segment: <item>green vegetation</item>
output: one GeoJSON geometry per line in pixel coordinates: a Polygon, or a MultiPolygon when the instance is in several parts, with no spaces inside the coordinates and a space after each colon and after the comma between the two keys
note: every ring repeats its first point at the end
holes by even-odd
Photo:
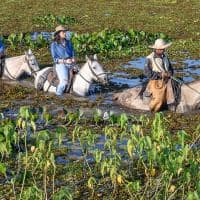
{"type": "Polygon", "coordinates": [[[74,17],[68,16],[56,16],[52,14],[47,14],[49,15],[42,16],[38,16],[34,18],[33,19],[34,25],[35,23],[37,27],[52,28],[53,28],[57,25],[70,25],[78,22],[76,20],[74,17]]]}
{"type": "MultiPolygon", "coordinates": [[[[186,1],[162,1],[152,0],[147,2],[146,0],[134,1],[103,1],[94,2],[87,0],[80,0],[71,2],[60,0],[52,0],[47,3],[45,1],[39,0],[35,3],[30,0],[17,0],[11,1],[8,0],[0,2],[1,11],[0,12],[1,16],[0,21],[0,35],[4,35],[23,32],[23,33],[39,31],[54,31],[53,25],[58,23],[58,17],[63,18],[59,23],[68,24],[69,30],[78,34],[83,33],[87,33],[100,32],[106,29],[111,30],[115,29],[127,31],[131,29],[148,33],[156,34],[157,32],[161,32],[173,39],[173,45],[169,50],[170,57],[177,60],[181,58],[190,57],[199,58],[199,47],[200,43],[199,38],[199,26],[200,28],[199,14],[200,4],[198,0],[186,1]],[[182,54],[183,50],[186,54],[182,54]]],[[[132,52],[132,55],[125,53],[122,60],[119,63],[116,59],[115,64],[121,63],[128,56],[129,60],[131,56],[144,56],[148,54],[145,44],[143,44],[144,49],[138,52],[132,52]]],[[[50,56],[45,57],[48,50],[45,48],[39,53],[37,58],[45,64],[51,60],[50,56]]],[[[12,50],[8,49],[8,55],[12,56],[21,53],[20,49],[12,50]]],[[[107,63],[108,65],[111,61],[107,59],[107,63]]]]}
{"type": "Polygon", "coordinates": [[[73,41],[75,48],[80,55],[90,54],[94,54],[96,53],[102,55],[103,55],[107,58],[116,58],[121,57],[128,56],[132,55],[134,51],[141,51],[142,47],[143,46],[147,46],[147,44],[153,43],[154,40],[159,37],[169,40],[169,37],[162,33],[157,33],[153,34],[144,32],[145,31],[135,31],[131,29],[127,31],[113,30],[104,30],[100,32],[96,32],[89,34],[89,33],[78,35],[77,33],[73,39],[73,41]]]}
{"type": "MultiPolygon", "coordinates": [[[[62,100],[55,97],[38,92],[31,88],[24,88],[20,86],[9,86],[1,83],[0,111],[3,112],[8,108],[19,110],[17,118],[7,117],[1,112],[0,117],[0,199],[140,199],[184,199],[191,200],[200,198],[199,150],[200,118],[199,114],[192,113],[185,115],[166,112],[148,116],[137,114],[129,116],[125,114],[117,115],[109,113],[104,115],[100,110],[96,110],[90,118],[79,110],[72,112],[67,109],[81,107],[93,109],[100,105],[103,101],[101,96],[92,102],[87,99],[80,101],[72,97],[62,100]],[[62,112],[56,112],[56,116],[51,116],[45,108],[37,108],[41,104],[46,106],[50,110],[59,106],[67,108],[62,112]],[[77,149],[79,155],[72,156],[70,152],[77,149]],[[33,104],[34,108],[19,106],[33,104]]],[[[167,40],[172,40],[173,44],[168,51],[170,58],[174,61],[190,58],[199,59],[200,34],[199,29],[200,25],[199,16],[200,4],[199,0],[183,1],[170,0],[160,1],[156,0],[124,1],[102,1],[77,0],[73,1],[53,0],[45,1],[17,0],[0,1],[0,35],[4,35],[8,56],[22,55],[30,47],[42,67],[51,65],[52,60],[49,49],[49,42],[40,34],[36,41],[31,40],[31,32],[44,31],[53,32],[57,24],[66,25],[73,33],[72,38],[81,63],[83,54],[98,53],[102,64],[106,67],[106,71],[122,71],[121,64],[127,62],[132,58],[146,56],[150,51],[147,47],[158,37],[162,37],[167,40]]],[[[122,69],[134,76],[139,76],[142,72],[136,69],[122,69]]],[[[181,67],[179,62],[176,67],[181,67]]]]}
{"type": "Polygon", "coordinates": [[[34,109],[29,107],[21,107],[19,111],[17,119],[12,120],[5,118],[1,114],[0,145],[0,153],[1,157],[0,170],[0,181],[6,181],[0,188],[0,197],[7,197],[15,199],[84,199],[88,198],[97,199],[102,196],[106,198],[110,197],[114,199],[129,199],[199,199],[200,188],[199,159],[198,143],[200,126],[197,126],[194,132],[188,134],[184,131],[179,131],[173,135],[166,128],[166,119],[161,113],[157,113],[152,121],[147,116],[143,115],[137,117],[133,115],[129,116],[125,114],[117,115],[111,113],[103,114],[97,110],[91,119],[86,118],[84,114],[78,110],[73,113],[67,111],[61,116],[53,117],[47,112],[45,108],[34,109]],[[71,160],[68,154],[78,143],[81,153],[80,160],[71,160]],[[64,165],[56,161],[61,155],[65,155],[68,164],[64,165]],[[105,138],[101,148],[97,146],[99,138],[105,138]],[[66,141],[72,146],[66,145],[66,141]],[[88,158],[91,157],[92,161],[88,158]]]}
{"type": "MultiPolygon", "coordinates": [[[[131,29],[127,31],[113,30],[104,30],[100,32],[89,33],[81,34],[76,34],[72,35],[72,39],[77,56],[81,56],[91,54],[99,54],[107,58],[117,58],[127,56],[131,56],[135,52],[142,51],[143,48],[149,44],[154,42],[157,37],[162,38],[169,41],[169,37],[162,33],[158,33],[154,34],[150,33],[147,33],[143,31],[135,31],[131,29]]],[[[26,48],[36,49],[47,48],[49,45],[50,41],[46,40],[42,34],[38,35],[35,41],[32,38],[30,33],[23,35],[23,33],[17,34],[11,33],[7,38],[3,37],[4,43],[9,47],[14,50],[21,47],[26,48]]]]}

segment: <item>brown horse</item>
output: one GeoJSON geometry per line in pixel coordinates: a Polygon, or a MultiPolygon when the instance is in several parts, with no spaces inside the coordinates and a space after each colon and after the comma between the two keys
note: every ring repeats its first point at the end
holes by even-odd
{"type": "MultiPolygon", "coordinates": [[[[197,110],[200,109],[200,80],[195,80],[195,81],[185,84],[187,83],[182,84],[181,89],[181,96],[180,101],[176,108],[173,106],[169,106],[169,110],[175,111],[180,113],[189,112],[193,110],[197,110]]],[[[150,101],[150,97],[145,97],[141,98],[139,94],[140,90],[141,92],[141,87],[135,87],[130,89],[124,90],[125,91],[119,93],[115,93],[113,96],[113,100],[117,102],[119,104],[126,107],[133,109],[144,110],[148,111],[150,110],[149,105],[150,101]]]]}

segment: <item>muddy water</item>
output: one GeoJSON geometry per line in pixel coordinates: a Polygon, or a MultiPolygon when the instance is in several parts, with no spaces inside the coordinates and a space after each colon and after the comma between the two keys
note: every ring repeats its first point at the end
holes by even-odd
{"type": "MultiPolygon", "coordinates": [[[[126,72],[126,68],[141,70],[141,74],[145,63],[145,57],[139,57],[139,58],[132,60],[126,64],[123,65],[121,71],[111,73],[109,76],[109,86],[102,86],[97,83],[92,84],[89,92],[89,96],[85,98],[81,98],[70,95],[66,95],[66,99],[72,98],[81,102],[83,101],[94,102],[94,103],[99,102],[97,107],[105,111],[111,110],[115,113],[119,113],[124,112],[132,113],[132,111],[122,108],[118,106],[113,103],[112,98],[113,92],[116,92],[139,85],[141,85],[144,79],[137,77],[133,79],[132,75],[126,72]]],[[[200,74],[200,60],[187,59],[182,61],[176,62],[171,62],[175,65],[183,66],[179,69],[175,69],[175,73],[179,74],[181,79],[186,82],[189,82],[199,78],[200,74]]],[[[62,110],[62,105],[58,102],[51,102],[50,105],[47,101],[48,106],[51,111],[57,111],[59,107],[62,110]]],[[[29,104],[30,105],[33,103],[34,99],[27,99],[21,100],[15,100],[14,103],[18,105],[25,105],[29,104]]],[[[26,80],[18,82],[13,82],[13,84],[19,84],[28,87],[33,87],[33,83],[29,80],[26,80]]],[[[96,108],[92,109],[84,107],[82,108],[84,112],[93,112],[96,108]]],[[[8,108],[5,114],[10,116],[12,112],[8,108]]],[[[70,110],[74,108],[72,108],[66,108],[70,110]]]]}
{"type": "MultiPolygon", "coordinates": [[[[90,95],[85,98],[73,97],[66,94],[66,98],[73,98],[81,102],[82,101],[95,102],[99,101],[98,105],[92,109],[85,106],[78,107],[83,112],[90,117],[96,108],[101,109],[103,113],[106,112],[112,112],[118,114],[124,112],[131,114],[132,113],[136,114],[137,112],[126,109],[118,106],[113,103],[112,98],[113,92],[116,92],[139,85],[144,81],[142,78],[133,78],[131,74],[127,73],[127,69],[134,69],[142,71],[144,67],[145,61],[145,57],[140,57],[130,61],[122,66],[122,70],[117,72],[111,73],[109,77],[110,86],[100,86],[99,84],[95,83],[91,86],[90,91],[90,95]]],[[[181,74],[181,79],[186,82],[189,82],[199,78],[200,74],[200,60],[187,59],[180,61],[172,61],[172,64],[182,66],[175,70],[175,74],[177,73],[181,74]]],[[[68,151],[66,155],[58,156],[55,161],[59,164],[65,164],[73,160],[80,160],[84,159],[83,153],[79,142],[73,143],[65,138],[63,145],[67,147],[68,151]]],[[[51,102],[50,104],[47,102],[49,110],[51,114],[56,115],[60,111],[62,111],[63,107],[59,102],[51,102]]],[[[0,117],[0,119],[4,117],[15,118],[17,117],[17,109],[12,109],[7,108],[3,112],[0,117]]],[[[104,147],[105,140],[104,136],[99,136],[94,147],[103,151],[104,147]]],[[[51,40],[53,33],[43,32],[39,33],[32,33],[32,39],[36,40],[39,34],[42,34],[47,40],[51,40]]],[[[16,100],[14,105],[31,105],[34,100],[16,100]]],[[[126,147],[126,141],[118,141],[118,144],[117,144],[119,152],[123,153],[123,152],[126,147]]],[[[19,83],[28,87],[33,87],[33,84],[26,80],[19,83]]],[[[90,153],[85,159],[89,162],[93,162],[94,160],[90,153]]],[[[69,111],[74,111],[75,107],[71,108],[67,107],[66,109],[69,111]]],[[[195,144],[194,147],[199,148],[200,144],[195,144]]],[[[13,84],[17,84],[14,81],[13,84]]]]}
{"type": "MultiPolygon", "coordinates": [[[[105,136],[99,135],[96,140],[94,145],[86,149],[90,149],[89,150],[87,153],[87,155],[83,153],[84,151],[84,147],[81,147],[79,140],[74,143],[71,143],[73,142],[66,139],[65,141],[64,139],[63,146],[66,147],[68,149],[66,154],[61,156],[57,156],[56,161],[57,164],[66,164],[70,162],[79,160],[84,161],[88,161],[86,162],[91,163],[95,162],[95,160],[92,154],[94,151],[95,150],[99,150],[104,152],[104,156],[106,156],[106,157],[110,155],[110,153],[107,149],[106,151],[104,146],[107,140],[107,139],[105,136]]],[[[127,139],[123,139],[122,141],[118,140],[116,144],[116,149],[119,154],[123,156],[122,157],[123,161],[128,161],[129,159],[129,157],[127,153],[127,139]]],[[[200,141],[198,141],[194,144],[191,144],[189,145],[191,149],[195,150],[195,151],[200,149],[200,141]]],[[[139,158],[139,152],[137,149],[134,153],[133,151],[133,157],[138,158],[139,158]]],[[[175,147],[177,151],[183,150],[182,149],[182,147],[177,145],[175,147]]],[[[143,156],[145,156],[146,158],[146,153],[144,151],[143,156]]]]}
{"type": "MultiPolygon", "coordinates": [[[[68,147],[68,153],[64,156],[58,157],[56,160],[58,164],[65,164],[73,160],[82,160],[86,159],[89,162],[93,162],[94,160],[95,159],[91,156],[91,152],[89,152],[89,155],[85,158],[83,154],[83,152],[80,145],[78,141],[74,144],[73,145],[70,141],[66,141],[65,140],[64,145],[68,147]]],[[[116,72],[111,75],[110,80],[110,84],[120,89],[121,88],[130,88],[135,86],[141,84],[143,80],[139,78],[132,79],[130,74],[127,73],[122,71],[123,72],[116,72]]],[[[195,80],[196,76],[200,76],[200,60],[192,60],[188,59],[180,63],[183,67],[182,73],[182,78],[185,82],[189,82],[195,80]]],[[[122,112],[126,112],[130,113],[131,112],[127,110],[120,110],[120,107],[116,107],[113,105],[112,98],[111,98],[113,93],[114,92],[110,91],[104,95],[105,98],[102,104],[105,112],[106,108],[115,112],[118,111],[118,113],[122,112]]],[[[145,60],[145,58],[139,58],[129,62],[129,63],[123,66],[125,68],[130,68],[142,70],[144,66],[145,60]]],[[[95,144],[94,148],[102,150],[104,150],[105,138],[104,136],[99,136],[95,144]]],[[[123,156],[123,153],[126,148],[127,141],[118,141],[117,145],[119,153],[120,152],[123,156]]],[[[200,148],[200,143],[196,144],[191,145],[191,148],[198,149],[200,148]]],[[[98,91],[101,91],[102,87],[98,86],[98,91]]],[[[93,95],[93,99],[94,99],[99,95],[97,94],[98,95],[93,95]]],[[[175,70],[175,73],[180,71],[180,68],[179,70],[175,70]]],[[[135,152],[135,156],[137,156],[137,152],[135,152]]],[[[176,64],[176,61],[172,63],[176,64]]],[[[177,150],[179,150],[178,148],[177,146],[177,150]]],[[[107,153],[109,152],[104,152],[107,153]]]]}

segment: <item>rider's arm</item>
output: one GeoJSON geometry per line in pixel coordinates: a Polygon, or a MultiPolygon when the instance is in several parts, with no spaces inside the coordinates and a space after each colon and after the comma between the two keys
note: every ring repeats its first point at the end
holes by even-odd
{"type": "Polygon", "coordinates": [[[69,57],[74,58],[75,58],[75,53],[73,45],[71,41],[72,40],[67,40],[68,49],[69,53],[68,51],[69,57]]]}
{"type": "Polygon", "coordinates": [[[174,71],[174,70],[170,61],[169,62],[169,67],[168,71],[171,77],[172,75],[173,77],[174,71]]]}
{"type": "Polygon", "coordinates": [[[59,56],[56,51],[55,43],[53,42],[51,45],[51,55],[53,59],[54,63],[58,64],[59,62],[60,64],[60,60],[61,60],[59,56]]]}
{"type": "Polygon", "coordinates": [[[75,57],[75,53],[72,41],[71,42],[72,34],[72,33],[68,31],[66,33],[66,37],[68,50],[69,52],[67,53],[69,53],[71,58],[74,59],[75,57]]]}
{"type": "Polygon", "coordinates": [[[147,58],[144,68],[144,72],[145,76],[149,79],[156,80],[162,78],[162,74],[159,72],[154,72],[152,69],[152,65],[150,60],[148,59],[147,58]]]}
{"type": "Polygon", "coordinates": [[[0,40],[0,56],[3,56],[4,55],[5,47],[1,39],[0,40]]]}

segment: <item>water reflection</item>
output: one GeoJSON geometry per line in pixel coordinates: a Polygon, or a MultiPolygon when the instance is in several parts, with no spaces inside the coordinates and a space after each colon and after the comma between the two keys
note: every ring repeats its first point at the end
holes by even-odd
{"type": "MultiPolygon", "coordinates": [[[[175,68],[175,72],[183,72],[183,76],[182,79],[186,82],[190,82],[196,79],[192,76],[200,76],[200,60],[191,59],[187,59],[182,61],[176,62],[178,61],[173,61],[170,63],[175,64],[179,64],[183,65],[183,69],[182,70],[178,69],[176,70],[175,68]]],[[[128,63],[122,66],[126,69],[128,68],[137,69],[143,70],[144,68],[145,63],[146,59],[145,57],[140,57],[138,58],[128,62],[128,63]]]]}
{"type": "Polygon", "coordinates": [[[118,86],[126,86],[130,88],[135,86],[141,83],[142,81],[142,79],[138,78],[130,79],[122,77],[113,77],[110,79],[110,83],[113,84],[117,85],[118,86]]]}
{"type": "Polygon", "coordinates": [[[136,59],[128,62],[129,63],[123,66],[125,68],[134,68],[143,70],[144,69],[145,61],[146,63],[146,58],[144,57],[140,57],[136,59]]]}

